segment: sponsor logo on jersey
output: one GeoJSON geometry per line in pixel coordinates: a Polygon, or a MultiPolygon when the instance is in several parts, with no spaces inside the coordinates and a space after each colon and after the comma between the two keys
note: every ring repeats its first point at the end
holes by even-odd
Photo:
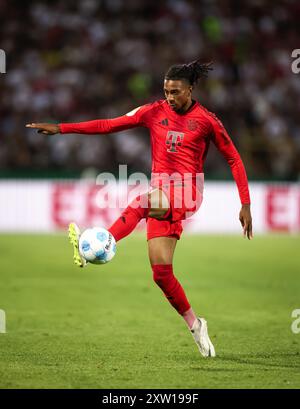
{"type": "Polygon", "coordinates": [[[184,133],[175,131],[168,131],[166,138],[166,144],[168,147],[167,151],[170,152],[178,152],[178,150],[176,148],[181,146],[184,138],[184,133]]]}

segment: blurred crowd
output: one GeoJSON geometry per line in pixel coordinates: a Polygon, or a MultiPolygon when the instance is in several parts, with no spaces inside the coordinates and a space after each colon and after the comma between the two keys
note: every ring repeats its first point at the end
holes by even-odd
{"type": "MultiPolygon", "coordinates": [[[[128,164],[130,170],[149,173],[151,164],[150,143],[147,130],[135,129],[108,136],[66,135],[44,136],[24,127],[27,122],[72,122],[119,116],[144,103],[163,98],[162,86],[164,74],[171,64],[190,62],[196,58],[214,62],[214,69],[206,80],[201,80],[193,95],[205,106],[219,116],[236,145],[245,163],[249,177],[253,179],[300,180],[300,75],[292,72],[292,51],[300,47],[300,2],[296,0],[275,1],[261,0],[238,1],[234,0],[128,0],[32,1],[0,0],[0,48],[5,50],[7,59],[6,74],[0,74],[0,170],[34,170],[38,172],[53,169],[82,171],[92,168],[98,171],[116,171],[118,164],[128,164]]],[[[213,146],[206,162],[205,173],[212,177],[226,177],[229,173],[229,167],[213,146]]]]}

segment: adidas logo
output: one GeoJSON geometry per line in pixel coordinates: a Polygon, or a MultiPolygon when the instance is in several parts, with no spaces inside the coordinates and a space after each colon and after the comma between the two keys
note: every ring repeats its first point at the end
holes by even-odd
{"type": "Polygon", "coordinates": [[[168,119],[167,118],[163,120],[159,123],[165,126],[168,126],[168,119]]]}

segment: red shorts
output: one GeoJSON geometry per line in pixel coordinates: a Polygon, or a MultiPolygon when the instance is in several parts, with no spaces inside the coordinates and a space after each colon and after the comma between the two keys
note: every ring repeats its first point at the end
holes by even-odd
{"type": "Polygon", "coordinates": [[[160,186],[168,198],[169,202],[169,210],[163,219],[159,220],[151,217],[147,217],[147,240],[157,237],[174,237],[179,240],[183,230],[182,221],[193,215],[200,207],[203,199],[203,185],[199,187],[194,184],[184,184],[176,182],[172,184],[160,186]]]}

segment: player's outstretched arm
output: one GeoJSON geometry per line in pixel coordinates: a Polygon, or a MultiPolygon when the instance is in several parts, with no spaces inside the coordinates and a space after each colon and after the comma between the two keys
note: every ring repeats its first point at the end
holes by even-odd
{"type": "Polygon", "coordinates": [[[29,128],[37,129],[39,134],[40,133],[47,135],[54,135],[61,132],[60,131],[59,127],[57,124],[41,123],[29,123],[31,124],[26,124],[26,127],[29,128]]]}
{"type": "Polygon", "coordinates": [[[69,133],[88,134],[107,134],[121,131],[140,126],[144,127],[148,127],[148,116],[151,115],[151,111],[153,104],[148,104],[137,108],[122,116],[111,119],[99,119],[75,123],[61,123],[57,124],[41,123],[30,123],[26,125],[26,127],[36,129],[41,133],[47,135],[53,135],[57,133],[65,134],[69,133]]]}

